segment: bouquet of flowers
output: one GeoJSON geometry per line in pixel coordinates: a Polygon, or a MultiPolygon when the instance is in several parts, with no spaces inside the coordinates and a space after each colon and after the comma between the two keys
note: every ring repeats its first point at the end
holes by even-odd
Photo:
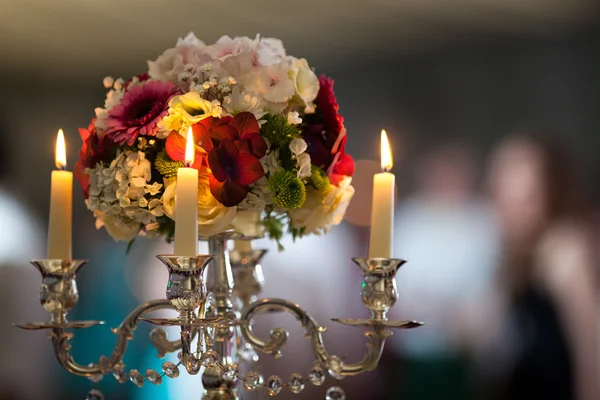
{"type": "Polygon", "coordinates": [[[246,235],[266,234],[278,241],[287,231],[296,237],[312,233],[319,234],[340,223],[355,191],[350,184],[355,162],[345,151],[346,133],[333,90],[333,81],[325,76],[317,77],[306,61],[287,55],[281,41],[273,38],[223,37],[211,45],[206,45],[190,33],[153,61],[148,61],[148,71],[129,80],[105,78],[103,83],[108,90],[104,106],[95,110],[95,117],[86,129],[79,129],[83,143],[74,172],[84,191],[87,208],[94,213],[98,229],[103,226],[115,240],[131,241],[138,235],[173,237],[177,169],[184,164],[186,135],[191,126],[195,145],[194,167],[199,171],[198,222],[200,236],[209,236],[232,228],[246,235]]]}

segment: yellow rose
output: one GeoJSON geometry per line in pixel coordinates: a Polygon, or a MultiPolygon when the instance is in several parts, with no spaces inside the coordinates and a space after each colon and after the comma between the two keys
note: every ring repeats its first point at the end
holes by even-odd
{"type": "Polygon", "coordinates": [[[220,110],[209,101],[201,97],[199,93],[195,92],[189,92],[185,94],[172,97],[169,103],[169,113],[159,123],[160,132],[159,139],[167,136],[171,131],[175,131],[184,134],[190,126],[204,119],[212,116],[216,117],[220,117],[220,110]]]}
{"type": "MultiPolygon", "coordinates": [[[[233,220],[236,214],[237,207],[227,207],[216,200],[210,191],[209,182],[209,172],[204,168],[199,171],[198,190],[198,230],[200,236],[210,236],[224,231],[230,228],[233,220]]],[[[170,218],[175,220],[175,216],[176,204],[175,200],[176,188],[176,179],[164,179],[165,191],[163,195],[163,206],[165,214],[170,218]]]]}

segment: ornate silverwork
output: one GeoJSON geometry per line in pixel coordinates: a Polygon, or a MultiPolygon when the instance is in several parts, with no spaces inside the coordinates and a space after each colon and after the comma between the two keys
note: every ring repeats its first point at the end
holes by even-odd
{"type": "MultiPolygon", "coordinates": [[[[323,337],[326,328],[319,324],[297,304],[281,299],[258,299],[265,282],[260,262],[266,250],[254,250],[246,252],[227,251],[227,240],[240,238],[251,240],[234,232],[226,232],[208,238],[210,255],[199,255],[195,257],[182,257],[175,255],[163,255],[157,256],[169,270],[169,278],[164,299],[153,300],[134,309],[117,328],[111,329],[116,335],[116,343],[110,356],[101,356],[98,362],[84,366],[74,361],[70,353],[72,333],[67,329],[86,328],[100,324],[102,321],[67,321],[68,312],[78,301],[76,273],[86,262],[82,260],[37,260],[32,262],[42,275],[40,302],[50,315],[50,322],[19,324],[15,326],[28,330],[49,329],[57,360],[67,371],[96,381],[103,375],[112,373],[121,384],[128,380],[141,387],[145,381],[158,385],[163,381],[163,376],[177,378],[180,364],[192,375],[201,373],[205,391],[202,398],[206,400],[239,399],[238,381],[247,390],[265,389],[272,397],[285,388],[300,394],[307,382],[319,386],[324,383],[326,370],[335,380],[373,370],[377,367],[386,339],[392,334],[389,328],[408,329],[423,325],[416,321],[389,321],[386,315],[397,299],[395,276],[405,260],[378,258],[353,258],[364,274],[359,296],[369,312],[370,318],[336,318],[332,320],[349,326],[366,327],[366,352],[362,360],[355,363],[347,363],[327,352],[323,337]],[[274,375],[265,380],[257,372],[240,373],[239,361],[257,361],[256,350],[279,358],[288,339],[288,332],[280,328],[273,328],[268,339],[258,338],[252,330],[256,315],[269,312],[286,312],[294,316],[305,330],[305,337],[310,341],[315,361],[306,378],[299,374],[292,374],[287,382],[274,375]],[[160,357],[180,350],[179,363],[164,362],[161,373],[147,369],[145,375],[135,369],[126,371],[122,359],[139,321],[144,321],[160,326],[181,326],[180,338],[170,341],[163,329],[156,328],[151,331],[150,340],[160,357]],[[177,310],[177,318],[147,318],[148,313],[163,309],[177,310]],[[192,350],[192,342],[198,337],[196,348],[192,350]]],[[[341,388],[334,386],[327,391],[327,398],[343,398],[344,394],[341,388]]],[[[101,394],[89,392],[88,398],[100,398],[101,394]]]]}

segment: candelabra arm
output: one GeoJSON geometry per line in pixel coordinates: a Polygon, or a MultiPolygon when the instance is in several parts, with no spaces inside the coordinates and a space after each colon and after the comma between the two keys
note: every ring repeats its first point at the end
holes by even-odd
{"type": "Polygon", "coordinates": [[[273,298],[256,301],[243,310],[240,321],[240,329],[245,340],[255,348],[268,354],[276,356],[281,355],[281,349],[287,340],[288,332],[281,328],[276,328],[271,331],[270,339],[266,341],[255,336],[252,331],[252,322],[255,316],[262,313],[275,312],[287,312],[295,317],[305,329],[305,337],[311,341],[313,352],[318,362],[327,367],[333,377],[351,376],[375,369],[379,361],[386,340],[392,333],[378,327],[366,333],[368,341],[366,354],[360,362],[353,364],[345,364],[336,355],[329,355],[325,347],[322,334],[327,329],[320,325],[304,310],[298,305],[286,300],[273,298]]]}
{"type": "MultiPolygon", "coordinates": [[[[53,328],[51,334],[49,335],[52,340],[56,357],[65,370],[73,374],[83,376],[91,376],[109,373],[114,366],[122,361],[127,348],[128,342],[133,339],[133,332],[136,328],[137,324],[141,317],[148,313],[163,309],[175,309],[167,299],[161,299],[148,302],[139,306],[130,313],[118,327],[111,330],[117,335],[115,347],[110,357],[101,356],[99,362],[84,366],[75,362],[70,353],[71,346],[70,339],[74,336],[64,328],[53,328]]],[[[164,351],[177,349],[182,346],[180,341],[169,342],[166,338],[166,335],[163,330],[162,333],[154,333],[154,335],[163,336],[166,341],[162,345],[157,347],[159,354],[164,351]]],[[[157,342],[151,341],[156,346],[157,342]]],[[[155,332],[160,330],[156,329],[155,332]]]]}

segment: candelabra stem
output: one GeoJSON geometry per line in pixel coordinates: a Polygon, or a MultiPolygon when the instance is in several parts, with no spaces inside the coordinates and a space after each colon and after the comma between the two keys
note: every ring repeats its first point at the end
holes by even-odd
{"type": "MultiPolygon", "coordinates": [[[[227,235],[216,235],[208,238],[209,253],[215,257],[208,267],[207,289],[215,295],[217,317],[230,317],[233,311],[233,291],[234,283],[232,269],[227,248],[227,235]]],[[[205,391],[203,399],[218,399],[228,398],[235,399],[236,395],[232,383],[223,378],[223,371],[217,367],[212,367],[205,370],[202,378],[205,391]]],[[[220,365],[227,365],[233,363],[237,358],[235,342],[235,327],[228,326],[226,327],[216,327],[214,337],[214,349],[219,355],[220,365]]]]}

